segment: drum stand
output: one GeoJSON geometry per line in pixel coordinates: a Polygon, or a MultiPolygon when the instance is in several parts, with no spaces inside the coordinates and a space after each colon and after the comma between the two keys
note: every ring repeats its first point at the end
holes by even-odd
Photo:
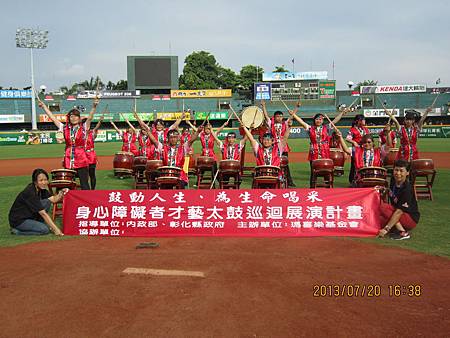
{"type": "Polygon", "coordinates": [[[224,171],[219,169],[218,174],[219,185],[220,189],[238,189],[240,188],[241,180],[241,176],[239,171],[224,171]]]}
{"type": "Polygon", "coordinates": [[[136,168],[134,173],[135,181],[134,185],[134,189],[147,189],[148,185],[147,181],[146,183],[145,167],[143,168],[136,168]]]}
{"type": "Polygon", "coordinates": [[[240,163],[241,165],[241,177],[253,177],[254,173],[254,166],[245,166],[245,153],[246,143],[245,143],[241,151],[240,163]]]}
{"type": "Polygon", "coordinates": [[[432,188],[436,174],[436,170],[434,169],[425,170],[423,169],[417,171],[413,169],[411,171],[411,182],[414,189],[416,199],[426,199],[433,200],[432,188]]]}
{"type": "Polygon", "coordinates": [[[213,181],[214,177],[213,176],[213,166],[197,166],[197,188],[200,189],[212,189],[213,181]]]}
{"type": "Polygon", "coordinates": [[[312,187],[310,188],[317,188],[321,187],[324,188],[333,188],[334,184],[334,169],[321,169],[319,170],[315,169],[311,169],[313,170],[312,179],[312,187]],[[319,178],[322,178],[322,181],[319,180],[319,178]]]}
{"type": "Polygon", "coordinates": [[[180,179],[176,177],[163,177],[165,176],[156,178],[157,189],[165,189],[163,190],[170,189],[168,190],[177,189],[182,189],[182,185],[180,179]]]}
{"type": "MultiPolygon", "coordinates": [[[[51,193],[53,194],[51,195],[56,195],[59,191],[65,188],[72,190],[76,189],[77,185],[75,181],[63,180],[55,180],[48,184],[51,193]]],[[[61,216],[62,216],[63,210],[63,200],[53,204],[52,209],[52,220],[55,221],[56,217],[61,216]]]]}
{"type": "Polygon", "coordinates": [[[147,189],[158,189],[157,182],[157,178],[159,175],[159,174],[158,170],[154,170],[150,171],[146,170],[145,172],[145,176],[147,181],[147,189]]]}
{"type": "Polygon", "coordinates": [[[276,189],[280,188],[280,181],[278,177],[272,176],[261,176],[257,177],[254,177],[252,185],[253,190],[254,189],[276,189]]]}

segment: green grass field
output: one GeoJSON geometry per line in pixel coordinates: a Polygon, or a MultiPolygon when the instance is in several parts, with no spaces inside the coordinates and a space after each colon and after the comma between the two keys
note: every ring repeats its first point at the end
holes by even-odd
{"type": "MultiPolygon", "coordinates": [[[[0,146],[0,160],[22,158],[36,158],[57,157],[61,157],[64,151],[64,144],[50,144],[48,145],[28,145],[0,146]]],[[[428,138],[426,139],[419,139],[419,150],[423,152],[450,152],[450,139],[436,139],[428,138]]],[[[121,149],[121,142],[109,142],[107,143],[96,143],[95,147],[97,154],[101,156],[106,155],[112,155],[121,149]]],[[[288,141],[294,152],[306,152],[309,146],[309,141],[305,139],[292,139],[288,141]]],[[[194,149],[197,154],[200,148],[199,142],[194,142],[194,149]]],[[[249,153],[251,150],[249,144],[246,149],[249,153]]]]}
{"type": "MultiPolygon", "coordinates": [[[[435,255],[450,257],[450,248],[448,240],[448,226],[445,221],[450,219],[450,210],[447,205],[450,198],[450,192],[447,188],[450,184],[450,170],[439,170],[433,190],[435,201],[419,201],[419,207],[422,215],[420,223],[413,232],[410,240],[400,242],[387,239],[352,239],[366,242],[399,247],[415,250],[435,255]]],[[[23,189],[30,180],[29,176],[18,176],[16,177],[1,177],[0,192],[0,246],[12,246],[31,242],[53,240],[65,240],[52,235],[41,237],[28,237],[14,236],[9,233],[8,215],[9,209],[18,193],[23,189]]],[[[102,170],[97,172],[98,182],[98,189],[131,189],[133,179],[116,179],[111,171],[102,170]]],[[[304,163],[291,164],[291,171],[298,188],[306,188],[309,184],[309,165],[304,163]]],[[[348,167],[345,176],[336,178],[336,187],[347,187],[348,167]]],[[[249,188],[251,183],[249,178],[245,178],[241,188],[249,188]]]]}

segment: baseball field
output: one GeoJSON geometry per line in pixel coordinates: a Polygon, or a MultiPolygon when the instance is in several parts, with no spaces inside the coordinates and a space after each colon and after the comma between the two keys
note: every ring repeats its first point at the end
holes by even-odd
{"type": "MultiPolygon", "coordinates": [[[[450,295],[446,288],[450,277],[449,193],[450,179],[450,141],[446,139],[420,139],[419,148],[423,158],[432,158],[438,171],[433,188],[434,201],[419,200],[421,219],[409,240],[333,238],[115,238],[55,236],[29,237],[14,236],[9,234],[8,212],[17,194],[29,183],[32,170],[40,166],[49,171],[60,167],[63,145],[1,146],[0,155],[0,291],[3,320],[0,337],[211,337],[236,336],[241,337],[356,336],[406,336],[447,337],[450,330],[450,295]],[[159,247],[139,249],[135,247],[142,242],[157,242],[159,247]],[[128,273],[134,267],[138,273],[128,273]]],[[[97,189],[132,189],[132,179],[115,179],[112,170],[112,159],[115,152],[120,150],[120,143],[95,144],[99,160],[97,175],[97,189]]],[[[289,142],[295,153],[289,155],[291,172],[298,189],[309,186],[309,165],[306,161],[306,140],[298,139],[289,142]]],[[[335,187],[347,187],[348,161],[345,176],[336,178],[335,187]]],[[[251,181],[248,177],[241,187],[249,189],[251,181]]],[[[247,161],[254,158],[248,153],[247,161]]]]}

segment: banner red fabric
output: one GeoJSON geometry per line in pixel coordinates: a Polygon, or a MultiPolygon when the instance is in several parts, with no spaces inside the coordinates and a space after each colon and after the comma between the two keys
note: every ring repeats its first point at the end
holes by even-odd
{"type": "Polygon", "coordinates": [[[63,215],[64,233],[68,235],[109,236],[226,236],[249,237],[297,237],[320,236],[349,236],[366,237],[376,235],[380,227],[379,212],[380,196],[373,188],[344,188],[338,189],[212,190],[129,190],[69,191],[64,200],[63,215]]]}

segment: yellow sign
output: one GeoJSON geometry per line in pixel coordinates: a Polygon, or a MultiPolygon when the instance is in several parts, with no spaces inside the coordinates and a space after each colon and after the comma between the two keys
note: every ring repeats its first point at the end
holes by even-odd
{"type": "MultiPolygon", "coordinates": [[[[157,115],[157,119],[168,120],[176,120],[179,118],[181,118],[182,112],[158,112],[157,115]]],[[[191,120],[191,114],[187,112],[185,114],[185,119],[191,120]]]]}
{"type": "MultiPolygon", "coordinates": [[[[45,114],[40,114],[39,117],[39,122],[52,122],[52,120],[45,114]]],[[[52,115],[54,115],[56,119],[62,122],[66,122],[66,114],[59,114],[55,113],[52,115]]]]}
{"type": "Polygon", "coordinates": [[[201,89],[197,90],[171,90],[171,98],[213,98],[228,97],[232,97],[232,90],[230,89],[201,89]]]}

